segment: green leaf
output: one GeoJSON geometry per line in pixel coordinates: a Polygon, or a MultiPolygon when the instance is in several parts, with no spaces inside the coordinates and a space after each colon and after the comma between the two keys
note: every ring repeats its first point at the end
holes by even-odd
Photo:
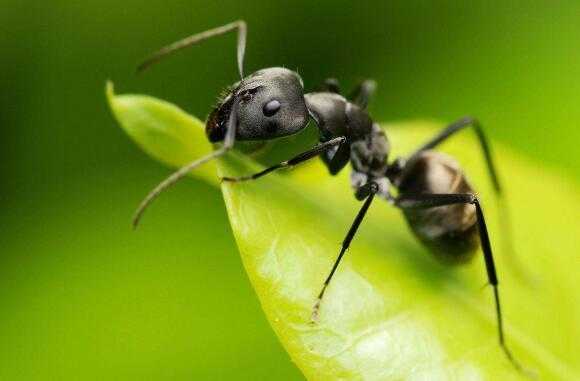
{"type": "MultiPolygon", "coordinates": [[[[326,294],[317,326],[309,324],[311,309],[322,284],[338,252],[340,244],[360,205],[352,196],[346,171],[337,177],[330,177],[319,162],[311,162],[294,170],[271,174],[255,182],[221,185],[231,223],[245,267],[270,323],[294,362],[308,379],[460,379],[522,379],[499,349],[491,289],[481,289],[487,280],[481,254],[466,266],[448,267],[437,262],[412,236],[400,212],[380,200],[376,200],[326,294]]],[[[579,266],[577,250],[579,199],[575,184],[493,142],[494,153],[499,165],[513,222],[513,237],[517,256],[505,250],[501,239],[505,235],[477,145],[470,134],[464,133],[445,144],[442,149],[459,159],[482,198],[496,255],[508,342],[517,358],[542,379],[557,380],[579,379],[578,354],[580,308],[577,302],[576,283],[579,266]]],[[[179,109],[164,102],[141,96],[115,96],[109,91],[110,103],[120,123],[143,148],[163,161],[178,165],[205,154],[208,146],[199,123],[195,125],[179,109]],[[193,140],[160,147],[160,140],[145,139],[151,127],[193,140]],[[175,160],[175,152],[162,156],[176,147],[182,161],[175,160]]],[[[443,125],[437,123],[418,121],[383,125],[397,154],[409,153],[443,125]]],[[[236,175],[250,173],[262,167],[247,156],[235,152],[219,162],[219,174],[236,175]]],[[[209,170],[205,168],[193,173],[208,180],[209,170]]]]}
{"type": "MultiPolygon", "coordinates": [[[[131,94],[115,95],[113,82],[108,82],[106,86],[106,94],[109,105],[117,121],[125,131],[143,150],[156,159],[170,166],[180,166],[211,151],[213,146],[208,141],[204,132],[204,124],[198,119],[188,114],[178,107],[168,102],[144,95],[135,95],[131,94]]],[[[217,184],[215,173],[215,163],[209,163],[195,172],[196,177],[202,178],[211,183],[217,184]]]]}

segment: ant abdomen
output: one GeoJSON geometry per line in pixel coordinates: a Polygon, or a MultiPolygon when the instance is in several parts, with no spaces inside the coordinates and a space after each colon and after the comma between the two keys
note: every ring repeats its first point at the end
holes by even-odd
{"type": "MultiPolygon", "coordinates": [[[[476,212],[474,204],[455,204],[423,209],[403,209],[404,215],[412,231],[423,244],[439,259],[447,263],[462,263],[471,259],[479,244],[476,212]]],[[[412,161],[407,164],[399,180],[399,190],[401,196],[423,194],[473,194],[474,192],[458,164],[453,158],[435,151],[424,151],[412,161]]]]}

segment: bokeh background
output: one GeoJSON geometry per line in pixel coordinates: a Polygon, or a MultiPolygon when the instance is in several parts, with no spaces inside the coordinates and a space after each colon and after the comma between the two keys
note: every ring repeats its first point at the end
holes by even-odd
{"type": "Polygon", "coordinates": [[[279,64],[299,71],[310,90],[328,76],[338,77],[347,89],[366,76],[378,79],[380,89],[369,110],[379,120],[427,118],[450,121],[468,113],[480,117],[491,137],[576,182],[580,181],[578,146],[580,139],[580,1],[377,1],[373,2],[319,1],[109,1],[48,1],[0,0],[0,292],[0,380],[63,379],[302,379],[268,326],[242,268],[219,191],[197,180],[185,181],[156,202],[138,232],[131,232],[129,221],[134,208],[143,195],[169,171],[144,155],[118,128],[105,104],[104,80],[113,79],[119,92],[145,92],[174,102],[203,119],[223,87],[236,80],[234,37],[223,37],[168,60],[142,76],[134,76],[134,66],[144,55],[177,38],[240,18],[249,21],[246,71],[279,64]]]}

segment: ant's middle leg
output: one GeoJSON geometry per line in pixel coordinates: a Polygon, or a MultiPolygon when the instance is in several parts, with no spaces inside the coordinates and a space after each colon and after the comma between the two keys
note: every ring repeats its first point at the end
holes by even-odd
{"type": "Polygon", "coordinates": [[[351,102],[357,105],[362,109],[366,109],[371,99],[375,92],[376,88],[376,82],[373,80],[365,80],[358,84],[355,88],[351,93],[348,98],[351,102]]]}
{"type": "Polygon", "coordinates": [[[318,295],[311,314],[311,322],[314,323],[317,321],[321,303],[326,290],[340,263],[346,251],[349,247],[374,198],[374,197],[379,190],[379,185],[373,181],[371,181],[358,188],[356,195],[357,199],[361,200],[365,199],[363,206],[361,208],[357,214],[343,241],[340,252],[329,274],[325,280],[322,288],[318,295]]]}
{"type": "Polygon", "coordinates": [[[322,85],[318,86],[318,90],[322,92],[327,92],[339,94],[341,94],[339,81],[335,78],[328,78],[326,79],[325,79],[322,85]]]}
{"type": "Polygon", "coordinates": [[[224,177],[220,180],[230,182],[239,182],[257,179],[265,175],[278,169],[291,167],[311,159],[332,148],[338,146],[340,147],[347,139],[344,137],[338,137],[322,143],[309,150],[297,155],[291,159],[281,162],[256,173],[249,175],[238,177],[224,177]]]}
{"type": "MultiPolygon", "coordinates": [[[[376,89],[376,82],[373,80],[369,80],[367,79],[358,84],[349,95],[348,98],[351,102],[357,105],[362,109],[366,109],[376,89]]],[[[338,94],[342,94],[341,93],[340,85],[338,80],[334,78],[327,78],[319,88],[319,91],[329,92],[338,94]]]]}

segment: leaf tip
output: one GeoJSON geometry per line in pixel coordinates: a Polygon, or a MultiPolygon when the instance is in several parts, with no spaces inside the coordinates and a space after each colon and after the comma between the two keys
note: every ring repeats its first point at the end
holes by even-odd
{"type": "Polygon", "coordinates": [[[105,86],[105,94],[109,107],[113,112],[115,115],[114,103],[115,97],[115,93],[114,84],[111,80],[107,80],[105,86]]]}
{"type": "Polygon", "coordinates": [[[114,84],[111,80],[107,80],[105,86],[105,93],[108,99],[110,99],[115,95],[114,90],[114,84]]]}

